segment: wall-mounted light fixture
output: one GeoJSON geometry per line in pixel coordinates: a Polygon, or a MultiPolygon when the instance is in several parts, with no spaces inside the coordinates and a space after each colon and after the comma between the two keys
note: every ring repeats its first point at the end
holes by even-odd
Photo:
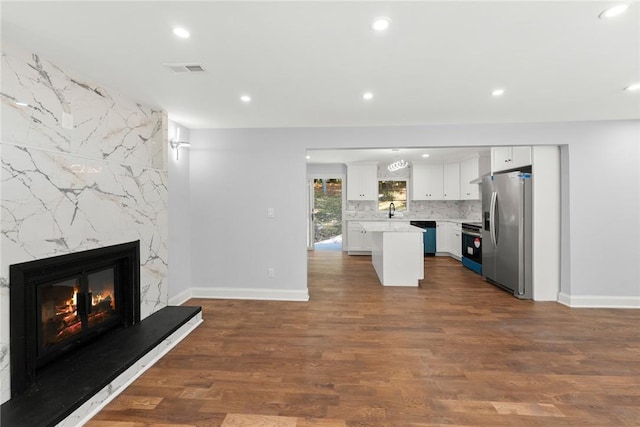
{"type": "Polygon", "coordinates": [[[171,139],[170,141],[170,145],[173,150],[175,150],[176,156],[176,161],[179,160],[179,151],[180,147],[188,147],[192,144],[191,143],[186,141],[180,141],[180,129],[181,128],[177,127],[176,135],[175,139],[171,139]]]}

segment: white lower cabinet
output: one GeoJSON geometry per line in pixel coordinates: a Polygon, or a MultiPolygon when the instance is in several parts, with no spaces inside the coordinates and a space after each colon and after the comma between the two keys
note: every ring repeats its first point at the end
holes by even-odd
{"type": "Polygon", "coordinates": [[[461,230],[461,222],[451,222],[447,224],[447,228],[448,252],[456,258],[461,260],[461,247],[462,243],[461,230]]]}
{"type": "Polygon", "coordinates": [[[446,252],[450,252],[449,247],[449,241],[447,237],[447,229],[448,221],[436,221],[436,253],[446,252]]]}
{"type": "Polygon", "coordinates": [[[437,221],[436,226],[436,252],[440,254],[448,254],[457,259],[461,259],[461,247],[462,243],[461,230],[461,222],[441,221],[437,221]]]}
{"type": "MultiPolygon", "coordinates": [[[[462,243],[461,228],[461,223],[452,221],[436,221],[436,251],[438,254],[449,255],[457,259],[461,259],[461,247],[462,243]]],[[[370,234],[362,226],[360,221],[348,221],[347,226],[347,250],[349,255],[370,255],[373,249],[373,243],[370,234]]],[[[368,223],[375,223],[375,221],[364,221],[368,223]]]]}
{"type": "Polygon", "coordinates": [[[371,252],[372,248],[371,240],[369,235],[364,229],[358,221],[349,221],[347,227],[348,252],[356,254],[362,252],[371,252]]]}

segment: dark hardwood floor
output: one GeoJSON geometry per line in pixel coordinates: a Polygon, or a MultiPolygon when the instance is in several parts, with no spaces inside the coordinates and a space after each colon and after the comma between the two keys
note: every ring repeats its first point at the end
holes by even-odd
{"type": "Polygon", "coordinates": [[[426,258],[425,279],[418,288],[382,288],[368,257],[351,257],[335,252],[309,253],[310,302],[290,302],[193,299],[186,304],[202,305],[205,322],[88,423],[88,427],[161,425],[170,426],[356,427],[499,426],[640,426],[640,310],[572,309],[553,302],[520,301],[486,282],[450,258],[426,258]]]}

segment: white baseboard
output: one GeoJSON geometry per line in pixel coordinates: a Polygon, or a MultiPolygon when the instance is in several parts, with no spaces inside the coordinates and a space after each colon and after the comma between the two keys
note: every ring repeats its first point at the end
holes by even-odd
{"type": "Polygon", "coordinates": [[[189,299],[193,297],[192,293],[191,288],[190,288],[170,298],[169,297],[168,305],[173,306],[177,306],[181,305],[189,299]]]}
{"type": "Polygon", "coordinates": [[[627,308],[640,309],[640,297],[592,296],[573,296],[560,292],[558,296],[558,302],[567,306],[574,308],[627,308]]]}
{"type": "Polygon", "coordinates": [[[309,297],[308,290],[270,289],[244,288],[204,287],[190,288],[191,298],[227,299],[267,300],[286,301],[308,301],[309,297]]]}

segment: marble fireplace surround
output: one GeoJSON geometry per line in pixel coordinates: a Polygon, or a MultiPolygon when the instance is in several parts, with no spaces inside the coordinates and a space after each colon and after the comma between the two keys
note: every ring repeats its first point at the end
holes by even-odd
{"type": "MultiPolygon", "coordinates": [[[[132,241],[140,240],[140,325],[148,325],[152,316],[162,316],[168,304],[168,121],[166,113],[140,104],[112,90],[52,63],[38,54],[3,42],[0,87],[1,129],[0,140],[1,169],[0,192],[0,403],[8,404],[11,397],[9,307],[10,294],[9,265],[132,241]]],[[[197,315],[169,335],[163,334],[153,343],[158,347],[145,353],[144,358],[128,367],[134,369],[129,378],[136,375],[171,345],[198,324],[197,315]]],[[[96,395],[104,400],[129,380],[118,376],[96,395]]]]}

